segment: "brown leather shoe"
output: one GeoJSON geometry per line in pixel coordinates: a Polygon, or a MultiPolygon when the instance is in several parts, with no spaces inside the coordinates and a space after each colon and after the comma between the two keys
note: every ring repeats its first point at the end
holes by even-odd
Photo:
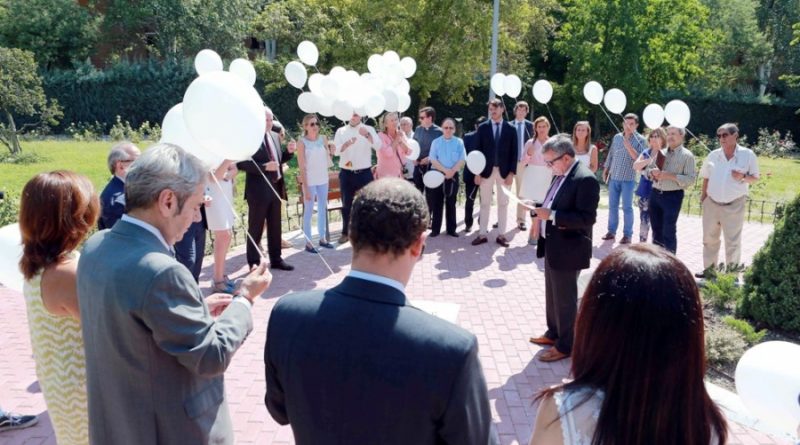
{"type": "Polygon", "coordinates": [[[624,237],[620,240],[620,244],[631,244],[631,238],[629,237],[624,237]]]}
{"type": "Polygon", "coordinates": [[[555,340],[549,338],[543,335],[542,336],[536,337],[531,337],[529,340],[531,343],[543,346],[551,346],[555,345],[555,340]]]}
{"type": "Polygon", "coordinates": [[[502,235],[501,235],[496,238],[497,245],[498,244],[504,247],[508,247],[511,245],[510,244],[506,238],[502,235]]]}
{"type": "Polygon", "coordinates": [[[614,240],[615,238],[615,234],[608,232],[600,239],[605,240],[614,240]]]}
{"type": "Polygon", "coordinates": [[[282,239],[281,242],[281,248],[284,249],[293,247],[292,243],[284,239],[282,239]]]}
{"type": "Polygon", "coordinates": [[[476,246],[483,244],[488,242],[488,238],[486,236],[478,235],[471,243],[471,245],[476,246]]]}
{"type": "Polygon", "coordinates": [[[562,353],[556,348],[554,347],[542,353],[538,358],[541,362],[553,362],[565,359],[569,357],[569,354],[562,353]]]}

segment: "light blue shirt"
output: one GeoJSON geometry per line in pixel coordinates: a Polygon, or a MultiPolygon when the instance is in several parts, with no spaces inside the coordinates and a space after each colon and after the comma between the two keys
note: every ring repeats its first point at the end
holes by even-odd
{"type": "Polygon", "coordinates": [[[351,269],[347,276],[351,277],[361,279],[389,286],[394,288],[405,294],[405,289],[403,284],[396,280],[383,276],[357,270],[351,269]]]}
{"type": "Polygon", "coordinates": [[[429,157],[430,161],[437,160],[444,168],[449,169],[453,168],[458,162],[466,160],[466,151],[463,142],[460,138],[454,136],[449,139],[445,139],[443,135],[433,140],[430,151],[429,157]]]}

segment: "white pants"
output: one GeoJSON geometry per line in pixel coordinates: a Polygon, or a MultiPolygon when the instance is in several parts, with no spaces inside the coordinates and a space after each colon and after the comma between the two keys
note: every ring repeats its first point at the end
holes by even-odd
{"type": "MultiPolygon", "coordinates": [[[[514,179],[516,195],[519,197],[522,189],[523,179],[525,175],[525,170],[526,166],[523,162],[518,162],[516,172],[514,179]]],[[[525,223],[527,219],[528,209],[521,204],[517,205],[516,219],[517,225],[525,223]]]]}
{"type": "Polygon", "coordinates": [[[480,229],[479,234],[484,236],[488,233],[489,219],[492,202],[492,197],[493,187],[496,187],[496,193],[498,205],[497,208],[497,214],[499,234],[505,234],[507,227],[507,209],[509,202],[509,198],[501,189],[504,183],[504,179],[500,175],[499,168],[495,166],[489,178],[481,178],[480,189],[480,229]]]}

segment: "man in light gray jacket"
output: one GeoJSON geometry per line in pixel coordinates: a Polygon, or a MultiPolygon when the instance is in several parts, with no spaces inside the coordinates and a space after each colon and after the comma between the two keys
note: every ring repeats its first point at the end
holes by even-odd
{"type": "Polygon", "coordinates": [[[126,182],[127,214],[109,230],[98,232],[87,241],[78,266],[78,293],[86,355],[90,442],[95,445],[186,444],[234,444],[233,431],[225,397],[223,375],[234,354],[252,329],[251,305],[268,286],[271,278],[263,263],[246,278],[233,298],[214,294],[205,301],[189,270],[175,259],[172,247],[184,234],[191,223],[199,219],[207,167],[198,159],[175,145],[159,144],[145,152],[130,168],[126,182]]]}

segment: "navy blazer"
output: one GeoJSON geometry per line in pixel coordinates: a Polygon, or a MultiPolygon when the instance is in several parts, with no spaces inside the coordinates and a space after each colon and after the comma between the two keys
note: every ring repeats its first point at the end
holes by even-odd
{"type": "Polygon", "coordinates": [[[265,403],[272,417],[282,425],[291,424],[297,445],[375,444],[390,445],[460,444],[465,445],[494,443],[490,436],[491,414],[486,385],[479,360],[475,336],[461,328],[410,306],[402,292],[390,286],[348,276],[339,285],[329,290],[298,293],[282,297],[271,312],[264,355],[267,387],[265,403]]]}
{"type": "Polygon", "coordinates": [[[495,145],[494,136],[494,124],[490,119],[479,125],[477,132],[478,136],[477,147],[484,155],[486,159],[486,165],[481,175],[484,178],[490,178],[494,167],[499,167],[501,177],[506,178],[508,174],[516,172],[518,158],[517,147],[517,130],[507,121],[503,120],[499,141],[495,145]],[[498,164],[495,165],[495,150],[498,154],[498,164]]]}
{"type": "Polygon", "coordinates": [[[577,165],[568,173],[550,208],[556,211],[555,221],[547,221],[545,228],[545,238],[540,235],[537,245],[537,258],[544,257],[554,270],[579,270],[589,268],[592,252],[592,230],[596,219],[600,187],[595,175],[582,163],[576,161],[577,165]]]}

